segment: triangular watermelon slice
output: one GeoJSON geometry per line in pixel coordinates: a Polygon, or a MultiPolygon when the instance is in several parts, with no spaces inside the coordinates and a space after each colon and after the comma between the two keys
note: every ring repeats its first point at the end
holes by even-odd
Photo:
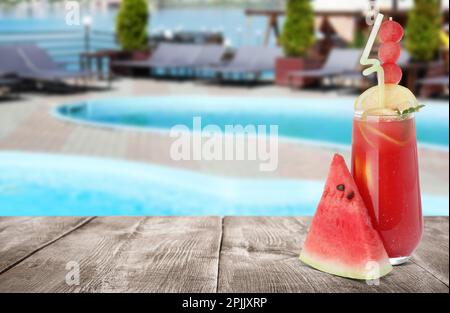
{"type": "Polygon", "coordinates": [[[376,279],[385,275],[390,272],[392,268],[378,232],[373,228],[368,211],[342,156],[335,153],[322,197],[314,217],[299,259],[314,268],[335,275],[357,279],[376,279]]]}

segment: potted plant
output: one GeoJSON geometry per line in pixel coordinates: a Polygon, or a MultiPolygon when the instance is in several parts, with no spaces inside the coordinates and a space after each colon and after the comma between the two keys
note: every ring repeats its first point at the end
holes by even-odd
{"type": "Polygon", "coordinates": [[[406,41],[406,47],[411,57],[410,63],[406,72],[407,87],[414,92],[416,86],[417,78],[424,76],[431,66],[430,62],[436,59],[440,46],[440,32],[442,17],[440,10],[440,0],[415,0],[413,9],[408,14],[405,37],[406,41]]]}
{"type": "Polygon", "coordinates": [[[279,85],[285,85],[289,84],[289,72],[308,68],[308,63],[306,58],[309,48],[315,43],[314,24],[314,14],[309,0],[288,0],[286,10],[286,18],[280,38],[280,44],[282,45],[285,56],[276,60],[276,83],[279,85]]]}
{"type": "Polygon", "coordinates": [[[123,0],[120,7],[116,20],[116,26],[117,38],[122,50],[128,54],[133,60],[141,60],[147,58],[149,54],[148,47],[148,34],[147,29],[149,13],[147,0],[123,0]]]}

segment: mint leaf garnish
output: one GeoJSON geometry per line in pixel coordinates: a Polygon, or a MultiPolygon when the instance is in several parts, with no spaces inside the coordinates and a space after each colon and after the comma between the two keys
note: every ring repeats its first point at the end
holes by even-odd
{"type": "Polygon", "coordinates": [[[407,109],[400,111],[399,109],[395,109],[395,111],[399,116],[404,117],[411,113],[419,112],[421,108],[425,107],[425,105],[421,104],[419,104],[419,105],[415,107],[411,107],[407,109]]]}

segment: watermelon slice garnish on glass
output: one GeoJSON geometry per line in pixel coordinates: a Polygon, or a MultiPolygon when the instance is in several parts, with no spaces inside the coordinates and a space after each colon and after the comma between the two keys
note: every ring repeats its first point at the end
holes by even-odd
{"type": "Polygon", "coordinates": [[[355,279],[372,280],[383,276],[393,270],[378,232],[373,228],[368,211],[342,156],[335,153],[331,166],[323,194],[314,217],[300,256],[300,260],[312,267],[321,271],[336,275],[355,279]]]}

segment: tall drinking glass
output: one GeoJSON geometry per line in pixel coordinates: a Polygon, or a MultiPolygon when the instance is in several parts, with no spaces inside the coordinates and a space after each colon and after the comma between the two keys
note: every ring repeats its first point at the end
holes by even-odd
{"type": "Polygon", "coordinates": [[[352,173],[361,194],[369,211],[374,227],[378,230],[392,264],[397,265],[407,261],[420,242],[423,229],[416,136],[415,118],[413,113],[401,116],[396,115],[363,116],[356,111],[353,124],[352,161],[352,173]]]}

